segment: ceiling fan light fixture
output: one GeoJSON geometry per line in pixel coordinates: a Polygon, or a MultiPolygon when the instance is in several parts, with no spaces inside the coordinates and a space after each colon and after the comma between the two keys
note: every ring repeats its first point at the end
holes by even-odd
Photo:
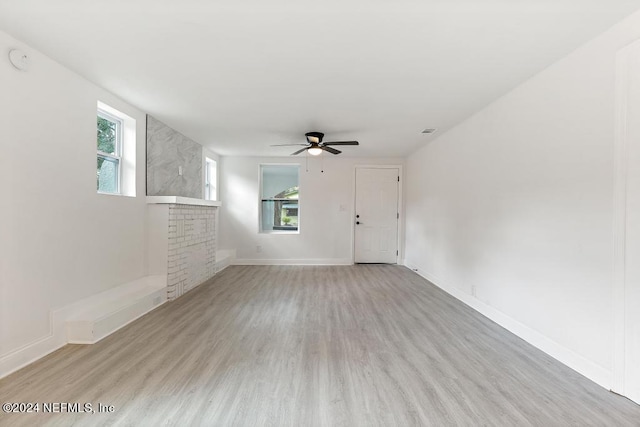
{"type": "Polygon", "coordinates": [[[319,147],[316,146],[312,147],[307,150],[309,154],[314,155],[312,156],[317,156],[321,154],[323,150],[319,147]]]}

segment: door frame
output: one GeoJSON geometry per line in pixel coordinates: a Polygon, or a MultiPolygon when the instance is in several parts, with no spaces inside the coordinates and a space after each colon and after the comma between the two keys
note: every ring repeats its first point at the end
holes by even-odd
{"type": "Polygon", "coordinates": [[[357,164],[353,166],[352,187],[352,207],[351,234],[352,264],[355,264],[355,226],[356,204],[356,173],[358,169],[365,169],[369,168],[378,169],[398,169],[400,180],[398,184],[398,205],[397,207],[399,216],[398,221],[397,240],[396,244],[398,253],[396,256],[396,265],[404,265],[404,249],[402,245],[404,241],[404,204],[403,183],[405,178],[402,164],[357,164]]]}
{"type": "Polygon", "coordinates": [[[626,315],[626,291],[629,285],[626,279],[627,198],[628,190],[628,154],[631,141],[627,134],[628,125],[628,94],[630,90],[630,74],[629,63],[633,55],[640,55],[640,40],[636,40],[619,50],[616,55],[615,74],[615,124],[614,147],[613,242],[613,325],[614,329],[613,362],[611,390],[617,393],[627,396],[628,392],[626,362],[627,340],[626,315]]]}

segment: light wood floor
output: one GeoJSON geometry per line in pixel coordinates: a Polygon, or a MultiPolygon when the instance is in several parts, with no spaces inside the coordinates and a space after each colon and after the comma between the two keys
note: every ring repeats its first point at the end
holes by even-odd
{"type": "Polygon", "coordinates": [[[373,265],[331,267],[269,266],[233,266],[173,303],[168,303],[93,346],[70,345],[0,381],[0,402],[72,402],[115,405],[113,414],[0,414],[0,425],[188,425],[287,426],[460,425],[613,426],[640,425],[640,406],[599,387],[460,303],[404,267],[373,265]]]}

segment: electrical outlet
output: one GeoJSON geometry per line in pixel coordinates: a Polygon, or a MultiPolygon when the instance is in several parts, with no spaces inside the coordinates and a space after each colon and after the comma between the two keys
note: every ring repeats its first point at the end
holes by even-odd
{"type": "Polygon", "coordinates": [[[472,296],[476,297],[477,296],[476,293],[476,286],[474,285],[472,285],[471,290],[472,296]]]}
{"type": "Polygon", "coordinates": [[[256,247],[256,251],[257,253],[261,253],[262,251],[262,246],[258,245],[256,247]]]}

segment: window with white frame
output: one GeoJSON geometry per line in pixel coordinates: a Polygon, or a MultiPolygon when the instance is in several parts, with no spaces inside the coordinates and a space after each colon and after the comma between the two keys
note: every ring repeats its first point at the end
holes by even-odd
{"type": "Polygon", "coordinates": [[[97,192],[101,194],[116,195],[132,197],[136,197],[136,142],[137,130],[136,119],[104,103],[97,101],[97,159],[96,180],[97,192]]]}
{"type": "Polygon", "coordinates": [[[121,194],[122,166],[123,120],[98,108],[97,117],[97,191],[101,193],[121,194]]]}
{"type": "Polygon", "coordinates": [[[300,221],[299,200],[299,165],[270,165],[266,164],[260,166],[261,186],[260,221],[260,231],[264,233],[298,233],[300,221]]]}
{"type": "Polygon", "coordinates": [[[217,200],[217,164],[216,160],[206,157],[205,170],[205,200],[217,200]]]}

